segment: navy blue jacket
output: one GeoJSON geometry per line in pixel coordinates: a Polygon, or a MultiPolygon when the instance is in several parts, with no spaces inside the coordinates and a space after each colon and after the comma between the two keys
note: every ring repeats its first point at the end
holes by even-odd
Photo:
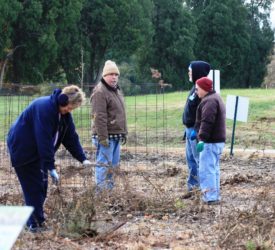
{"type": "Polygon", "coordinates": [[[189,128],[189,127],[193,127],[195,125],[196,117],[196,112],[197,108],[200,103],[200,99],[199,98],[195,92],[195,84],[197,80],[208,75],[210,71],[210,65],[207,63],[203,61],[192,61],[190,65],[190,66],[192,70],[192,80],[194,84],[192,88],[189,93],[184,109],[184,111],[182,117],[182,121],[185,126],[189,128]]]}
{"type": "Polygon", "coordinates": [[[38,160],[43,164],[46,169],[50,170],[55,168],[54,163],[54,156],[61,143],[65,146],[65,147],[78,161],[83,162],[86,158],[86,157],[80,143],[79,138],[76,132],[72,117],[70,113],[63,115],[59,114],[58,96],[62,93],[60,89],[54,91],[52,95],[38,98],[33,101],[21,114],[13,124],[9,131],[7,141],[12,164],[13,167],[19,167],[38,160]],[[56,145],[54,147],[54,140],[57,131],[60,131],[56,145]]]}

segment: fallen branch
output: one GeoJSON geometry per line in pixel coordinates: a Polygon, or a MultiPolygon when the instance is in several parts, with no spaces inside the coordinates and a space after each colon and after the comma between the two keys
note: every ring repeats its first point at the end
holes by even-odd
{"type": "Polygon", "coordinates": [[[120,228],[127,223],[127,221],[123,221],[125,222],[122,222],[116,225],[106,232],[102,233],[99,235],[95,237],[95,241],[97,241],[108,240],[114,232],[120,228]]]}

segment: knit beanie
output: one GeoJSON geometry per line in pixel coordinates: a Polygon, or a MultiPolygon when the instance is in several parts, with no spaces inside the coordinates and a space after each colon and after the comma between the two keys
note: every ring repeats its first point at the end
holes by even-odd
{"type": "Polygon", "coordinates": [[[103,70],[103,74],[102,72],[103,77],[109,74],[115,73],[116,74],[120,75],[119,69],[118,68],[115,62],[111,61],[112,60],[107,60],[105,63],[103,70]]]}
{"type": "Polygon", "coordinates": [[[201,88],[207,92],[213,91],[212,90],[212,82],[213,84],[212,80],[207,77],[203,77],[199,79],[196,82],[197,85],[201,88]]]}

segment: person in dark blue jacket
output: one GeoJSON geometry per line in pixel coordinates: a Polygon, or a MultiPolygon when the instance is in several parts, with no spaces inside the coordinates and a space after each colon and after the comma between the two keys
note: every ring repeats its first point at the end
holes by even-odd
{"type": "Polygon", "coordinates": [[[210,67],[209,63],[202,61],[192,61],[189,66],[189,71],[188,73],[189,77],[189,81],[193,83],[193,85],[190,91],[185,105],[184,110],[182,117],[182,121],[186,128],[184,133],[186,140],[186,159],[188,167],[187,193],[182,196],[182,198],[190,198],[196,189],[199,188],[198,172],[199,162],[199,154],[196,149],[196,140],[191,139],[193,130],[194,132],[194,127],[196,119],[196,114],[197,108],[200,103],[200,99],[195,91],[195,82],[199,79],[208,75],[210,71],[210,67]]]}
{"type": "Polygon", "coordinates": [[[26,205],[34,207],[34,212],[26,223],[31,232],[36,232],[42,230],[45,226],[45,220],[43,206],[47,195],[48,179],[48,171],[49,171],[54,183],[58,185],[59,176],[55,168],[55,153],[62,143],[75,159],[86,165],[91,165],[91,163],[86,157],[83,150],[76,132],[71,113],[75,108],[80,107],[85,100],[85,95],[79,87],[72,85],[54,91],[51,96],[46,96],[35,99],[20,115],[10,128],[8,135],[7,142],[12,165],[14,167],[23,191],[25,203],[26,205]]]}

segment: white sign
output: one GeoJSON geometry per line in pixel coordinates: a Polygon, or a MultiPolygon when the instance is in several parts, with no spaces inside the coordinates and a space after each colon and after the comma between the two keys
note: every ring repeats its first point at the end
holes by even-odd
{"type": "MultiPolygon", "coordinates": [[[[237,112],[236,120],[238,121],[247,122],[248,116],[249,99],[246,97],[242,97],[238,96],[238,104],[236,112],[237,112]]],[[[229,95],[228,94],[226,101],[226,118],[234,120],[235,110],[237,98],[237,96],[229,95]]]]}
{"type": "Polygon", "coordinates": [[[0,250],[10,250],[15,242],[23,227],[31,214],[33,210],[33,208],[28,206],[0,206],[0,250]]]}
{"type": "Polygon", "coordinates": [[[208,73],[208,78],[210,78],[213,82],[213,89],[218,93],[220,93],[220,70],[210,70],[209,75],[208,73]]]}

